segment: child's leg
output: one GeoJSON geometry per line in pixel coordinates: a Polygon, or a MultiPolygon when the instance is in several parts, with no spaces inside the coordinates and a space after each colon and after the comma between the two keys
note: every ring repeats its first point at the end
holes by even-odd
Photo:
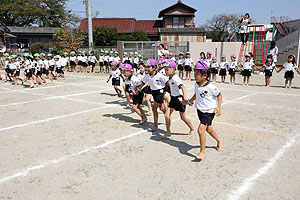
{"type": "Polygon", "coordinates": [[[189,79],[191,82],[191,70],[189,73],[189,79]]]}
{"type": "Polygon", "coordinates": [[[139,112],[140,110],[142,120],[141,120],[139,124],[142,124],[146,122],[147,120],[147,118],[143,109],[142,109],[140,104],[139,103],[137,108],[139,109],[139,112]]]}
{"type": "Polygon", "coordinates": [[[247,76],[247,86],[249,86],[250,78],[250,76],[247,76]]]}
{"type": "Polygon", "coordinates": [[[13,77],[14,85],[17,86],[17,80],[15,76],[13,77]]]}
{"type": "Polygon", "coordinates": [[[114,85],[114,88],[118,96],[121,95],[119,93],[119,89],[117,85],[114,85]]]}
{"type": "Polygon", "coordinates": [[[246,76],[244,76],[243,79],[243,85],[245,85],[246,81],[246,76]]]}
{"type": "Polygon", "coordinates": [[[155,101],[152,109],[154,121],[154,127],[151,129],[150,130],[151,132],[155,131],[158,127],[158,114],[157,110],[160,105],[160,104],[156,102],[155,101]]]}
{"type": "Polygon", "coordinates": [[[188,71],[186,71],[186,80],[188,80],[188,71]]]}
{"type": "Polygon", "coordinates": [[[211,124],[209,127],[208,125],[206,130],[217,142],[217,151],[220,151],[221,149],[222,140],[213,128],[213,127],[211,124]]]}
{"type": "Polygon", "coordinates": [[[232,78],[232,84],[235,84],[235,75],[233,75],[232,78]]]}
{"type": "Polygon", "coordinates": [[[292,86],[292,79],[290,77],[289,82],[289,88],[293,87],[292,86]]]}
{"type": "Polygon", "coordinates": [[[190,129],[189,135],[187,136],[192,137],[194,133],[194,128],[190,120],[186,115],[185,112],[179,112],[180,114],[181,121],[182,119],[190,129]]]}
{"type": "Polygon", "coordinates": [[[166,138],[171,136],[171,129],[170,131],[171,123],[171,116],[174,110],[174,108],[167,108],[165,113],[164,116],[165,114],[166,127],[166,131],[167,131],[165,135],[163,136],[162,137],[162,138],[166,138]]]}
{"type": "Polygon", "coordinates": [[[142,120],[144,116],[142,114],[139,108],[138,109],[138,105],[133,104],[132,107],[132,108],[141,118],[142,120]]]}
{"type": "Polygon", "coordinates": [[[167,95],[167,92],[164,92],[164,100],[168,105],[169,103],[169,99],[167,95]]]}
{"type": "Polygon", "coordinates": [[[150,114],[152,114],[152,107],[150,99],[151,99],[152,95],[150,94],[146,94],[146,101],[148,109],[150,114]]]}
{"type": "Polygon", "coordinates": [[[198,126],[198,131],[200,143],[200,153],[196,155],[196,158],[202,160],[204,158],[205,154],[206,138],[206,132],[205,134],[207,127],[208,126],[200,123],[199,128],[198,126]]]}
{"type": "Polygon", "coordinates": [[[126,92],[125,91],[125,95],[127,100],[127,106],[130,106],[130,93],[126,92]]]}

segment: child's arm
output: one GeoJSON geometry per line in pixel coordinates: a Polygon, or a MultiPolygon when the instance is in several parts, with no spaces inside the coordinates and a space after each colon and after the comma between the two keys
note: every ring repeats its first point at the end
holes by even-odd
{"type": "Polygon", "coordinates": [[[284,67],[282,67],[281,66],[279,70],[276,70],[278,74],[283,68],[284,67]]]}
{"type": "Polygon", "coordinates": [[[108,83],[112,76],[111,74],[107,80],[107,84],[108,83]]]}
{"type": "Polygon", "coordinates": [[[186,93],[187,95],[186,89],[184,85],[181,85],[180,89],[181,88],[182,89],[183,97],[183,102],[187,100],[187,96],[186,93]]]}
{"type": "Polygon", "coordinates": [[[184,105],[189,104],[193,103],[196,99],[196,95],[194,92],[194,94],[190,99],[185,101],[184,103],[186,104],[184,105]]]}
{"type": "Polygon", "coordinates": [[[216,116],[221,116],[221,109],[222,99],[222,95],[221,92],[217,98],[218,102],[218,104],[215,110],[216,116]]]}

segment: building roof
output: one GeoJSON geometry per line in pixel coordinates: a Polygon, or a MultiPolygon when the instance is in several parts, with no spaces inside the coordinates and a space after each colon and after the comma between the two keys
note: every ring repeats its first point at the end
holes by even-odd
{"type": "Polygon", "coordinates": [[[0,21],[0,31],[4,33],[9,33],[10,31],[10,30],[5,24],[0,21]]]}
{"type": "Polygon", "coordinates": [[[178,7],[182,7],[186,9],[191,11],[191,13],[195,13],[197,10],[181,2],[183,1],[179,0],[177,0],[179,1],[175,4],[169,7],[164,9],[165,10],[160,11],[158,17],[159,18],[163,17],[166,12],[173,9],[178,7]]]}
{"type": "Polygon", "coordinates": [[[55,34],[59,28],[51,27],[22,27],[12,26],[8,26],[12,34],[55,34]]]}
{"type": "MultiPolygon", "coordinates": [[[[111,28],[117,28],[119,34],[128,34],[132,33],[137,30],[144,31],[145,31],[147,35],[158,35],[158,28],[163,27],[163,24],[161,20],[137,20],[134,18],[96,18],[92,19],[93,28],[95,27],[99,27],[103,26],[111,28]]],[[[86,32],[88,32],[88,23],[87,18],[86,18],[81,21],[79,28],[79,30],[86,32]]]]}
{"type": "Polygon", "coordinates": [[[204,33],[207,31],[203,28],[159,28],[159,32],[162,33],[204,33]]]}

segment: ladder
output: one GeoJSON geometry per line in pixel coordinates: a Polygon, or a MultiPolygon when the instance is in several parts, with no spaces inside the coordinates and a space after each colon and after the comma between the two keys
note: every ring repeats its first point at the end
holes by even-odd
{"type": "Polygon", "coordinates": [[[244,60],[245,55],[251,53],[253,54],[253,58],[255,65],[259,66],[263,66],[268,54],[268,51],[266,39],[266,33],[265,26],[263,25],[249,25],[247,29],[246,36],[249,35],[248,39],[245,44],[241,44],[238,60],[238,65],[242,64],[244,60]]]}

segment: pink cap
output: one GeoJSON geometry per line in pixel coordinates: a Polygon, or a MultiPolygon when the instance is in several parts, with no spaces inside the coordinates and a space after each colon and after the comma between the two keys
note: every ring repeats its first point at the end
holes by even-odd
{"type": "Polygon", "coordinates": [[[131,65],[129,64],[126,64],[122,65],[122,70],[129,71],[133,71],[133,69],[131,65]]]}
{"type": "Polygon", "coordinates": [[[250,54],[246,54],[245,57],[251,57],[251,55],[250,54]]]}
{"type": "Polygon", "coordinates": [[[167,61],[163,58],[159,58],[158,63],[159,64],[163,64],[167,61]]]}
{"type": "Polygon", "coordinates": [[[151,59],[149,59],[145,62],[145,66],[156,66],[157,63],[155,59],[149,58],[151,59]]]}
{"type": "Polygon", "coordinates": [[[170,52],[169,55],[172,56],[173,56],[173,53],[170,52]]]}
{"type": "Polygon", "coordinates": [[[164,63],[164,67],[176,68],[176,63],[172,60],[168,60],[168,61],[164,63]]]}
{"type": "Polygon", "coordinates": [[[167,45],[164,47],[166,51],[167,49],[168,51],[168,46],[167,45]]]}
{"type": "Polygon", "coordinates": [[[201,60],[198,62],[197,61],[196,67],[195,65],[194,70],[201,70],[199,69],[205,70],[209,69],[209,67],[207,61],[201,60]]]}
{"type": "Polygon", "coordinates": [[[221,57],[222,58],[226,58],[226,55],[223,54],[221,57]]]}
{"type": "Polygon", "coordinates": [[[212,55],[212,52],[210,51],[208,51],[207,54],[212,55]]]}
{"type": "Polygon", "coordinates": [[[113,66],[117,66],[119,64],[115,61],[112,61],[111,64],[113,66]]]}
{"type": "Polygon", "coordinates": [[[212,59],[216,59],[216,56],[213,56],[212,59]]]}
{"type": "Polygon", "coordinates": [[[236,55],[234,54],[232,54],[231,57],[236,58],[236,55]]]}

